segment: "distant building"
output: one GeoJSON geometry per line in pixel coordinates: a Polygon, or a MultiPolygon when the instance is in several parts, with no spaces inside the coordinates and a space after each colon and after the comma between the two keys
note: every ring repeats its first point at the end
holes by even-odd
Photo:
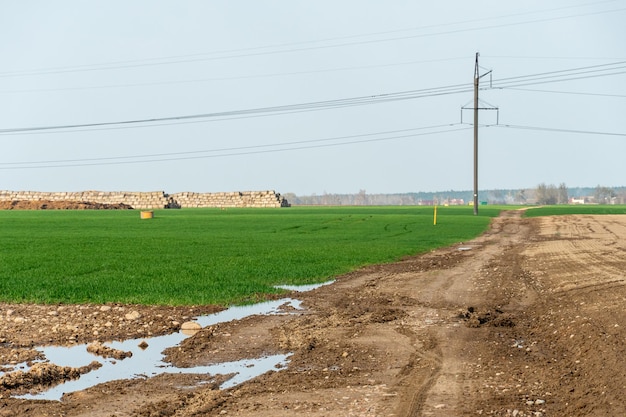
{"type": "Polygon", "coordinates": [[[458,198],[452,198],[444,201],[444,206],[454,206],[463,205],[465,204],[464,199],[458,198]]]}

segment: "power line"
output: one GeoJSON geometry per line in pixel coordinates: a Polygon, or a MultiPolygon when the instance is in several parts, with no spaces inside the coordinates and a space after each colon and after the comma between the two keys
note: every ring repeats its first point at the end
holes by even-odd
{"type": "Polygon", "coordinates": [[[589,70],[592,71],[597,71],[606,70],[608,69],[603,67],[608,67],[623,66],[626,62],[626,61],[619,61],[615,62],[574,68],[562,70],[558,70],[534,74],[518,76],[503,78],[497,81],[505,82],[528,78],[532,78],[544,76],[551,76],[562,75],[566,73],[585,71],[589,70]]]}
{"type": "Polygon", "coordinates": [[[586,60],[595,60],[610,61],[623,60],[625,57],[602,57],[580,56],[516,56],[506,55],[502,56],[492,55],[481,55],[482,57],[492,59],[511,59],[528,60],[532,59],[541,60],[573,60],[577,61],[586,60]]]}
{"type": "MultiPolygon", "coordinates": [[[[376,133],[303,141],[288,142],[280,144],[251,146],[201,151],[167,153],[129,157],[93,158],[69,160],[16,163],[0,163],[0,170],[10,170],[75,167],[111,165],[134,164],[214,158],[271,153],[309,149],[331,147],[402,139],[437,134],[466,130],[472,127],[460,127],[421,133],[414,133],[377,138],[344,141],[336,143],[319,143],[320,142],[377,135],[381,133],[376,133]],[[210,155],[198,155],[196,153],[219,152],[230,152],[210,155]],[[259,148],[282,146],[276,149],[259,149],[259,148]],[[129,160],[125,158],[152,158],[148,159],[129,160]],[[24,166],[11,166],[16,164],[21,164],[24,166]],[[112,161],[110,159],[124,159],[112,161]],[[308,143],[317,143],[308,145],[308,143]]],[[[454,124],[441,125],[385,132],[382,133],[397,133],[407,131],[459,126],[459,122],[454,124]]]]}
{"type": "Polygon", "coordinates": [[[386,68],[395,66],[412,65],[437,62],[441,62],[459,60],[466,60],[466,57],[455,57],[451,58],[446,58],[425,60],[409,61],[394,63],[333,68],[315,70],[287,72],[237,76],[207,78],[188,80],[139,83],[117,84],[97,86],[57,88],[34,89],[20,90],[8,90],[0,91],[1,94],[14,93],[54,92],[59,91],[76,91],[96,89],[123,88],[183,84],[235,80],[278,77],[345,71],[350,71],[379,68],[386,68]]]}
{"type": "Polygon", "coordinates": [[[99,161],[121,159],[130,159],[167,156],[207,153],[212,153],[228,151],[250,149],[281,146],[309,143],[332,141],[352,138],[393,134],[409,132],[419,130],[433,129],[458,125],[458,123],[452,124],[444,124],[396,130],[375,132],[370,133],[342,136],[319,139],[290,142],[286,142],[238,147],[221,148],[204,150],[199,150],[180,152],[175,152],[152,154],[91,158],[56,160],[33,161],[2,163],[0,165],[34,164],[53,163],[81,162],[92,161],[99,161]]]}
{"type": "MultiPolygon", "coordinates": [[[[154,86],[167,85],[174,85],[236,80],[267,78],[302,75],[347,71],[351,71],[409,65],[460,60],[466,60],[468,57],[454,57],[450,58],[446,58],[410,61],[383,64],[330,68],[314,70],[285,72],[281,73],[272,73],[249,75],[205,78],[186,80],[135,83],[117,84],[77,87],[50,88],[34,89],[8,90],[0,91],[1,94],[30,93],[48,92],[69,91],[81,91],[95,89],[130,88],[154,86]]],[[[559,59],[600,59],[604,60],[617,58],[604,58],[556,57],[559,59]]],[[[521,58],[533,58],[531,57],[518,57],[521,58]]],[[[548,59],[551,57],[543,57],[542,58],[548,59]]]]}
{"type": "MultiPolygon", "coordinates": [[[[473,90],[469,83],[381,94],[294,104],[247,109],[198,114],[160,117],[118,121],[29,127],[0,129],[0,135],[30,134],[41,132],[63,132],[83,130],[99,130],[116,128],[147,127],[152,127],[156,124],[176,124],[236,118],[255,117],[303,112],[385,103],[397,101],[465,93],[473,90]]],[[[500,89],[555,82],[559,82],[598,77],[617,75],[626,73],[626,61],[611,63],[504,78],[493,82],[489,88],[496,88],[500,89]]]]}
{"type": "Polygon", "coordinates": [[[501,89],[517,91],[538,92],[545,93],[562,94],[577,95],[590,96],[611,97],[622,98],[626,98],[626,95],[612,94],[583,92],[563,91],[546,90],[538,89],[517,88],[513,87],[501,87],[501,89]]]}
{"type": "Polygon", "coordinates": [[[0,129],[0,135],[17,134],[31,132],[54,131],[73,129],[119,127],[126,127],[136,125],[148,125],[160,122],[182,122],[202,119],[202,120],[237,117],[252,117],[260,115],[271,115],[307,111],[331,109],[389,102],[463,93],[472,90],[467,84],[454,85],[416,90],[410,90],[399,92],[314,102],[238,110],[199,114],[162,117],[119,121],[45,126],[0,129]]]}
{"type": "MultiPolygon", "coordinates": [[[[153,154],[91,158],[53,160],[41,161],[5,162],[0,164],[0,170],[14,170],[52,168],[64,168],[109,165],[139,164],[161,162],[229,157],[301,150],[351,145],[364,143],[379,142],[467,130],[472,129],[474,126],[458,123],[445,124],[404,129],[327,138],[236,147],[180,152],[173,152],[153,154]],[[420,133],[406,133],[419,130],[440,129],[445,127],[449,129],[420,133]],[[387,135],[392,136],[377,137],[366,139],[356,139],[365,137],[387,135]],[[332,141],[342,141],[334,143],[323,143],[332,141]]],[[[569,129],[503,124],[496,125],[481,125],[481,127],[494,127],[524,130],[611,136],[626,136],[626,133],[622,133],[569,129]]]]}
{"type": "Polygon", "coordinates": [[[584,76],[555,79],[550,79],[542,81],[533,81],[514,83],[509,86],[494,86],[489,88],[504,89],[512,87],[518,87],[536,85],[558,82],[562,82],[579,80],[610,76],[617,75],[621,75],[626,74],[626,68],[624,71],[620,71],[609,73],[590,75],[584,76]]]}
{"type": "Polygon", "coordinates": [[[591,131],[570,129],[554,128],[539,127],[531,126],[513,125],[507,124],[500,124],[496,125],[486,125],[483,127],[496,127],[516,129],[527,130],[546,131],[551,132],[570,133],[583,134],[598,135],[615,136],[619,136],[626,137],[626,133],[605,132],[597,131],[591,131]]]}
{"type": "Polygon", "coordinates": [[[520,76],[510,77],[492,81],[489,88],[501,89],[550,83],[570,81],[626,74],[626,61],[621,61],[612,63],[562,70],[520,76]]]}
{"type": "Polygon", "coordinates": [[[586,78],[592,78],[596,76],[616,75],[624,73],[626,68],[626,61],[619,61],[617,62],[581,67],[526,75],[503,78],[494,80],[491,85],[495,88],[512,87],[518,86],[538,84],[550,82],[563,81],[586,78]]]}
{"type": "MultiPolygon", "coordinates": [[[[327,45],[292,48],[271,51],[251,52],[265,49],[346,39],[417,30],[435,27],[455,25],[487,20],[491,20],[524,15],[542,13],[576,7],[583,7],[588,4],[578,6],[570,6],[533,12],[521,13],[490,18],[485,18],[446,24],[425,26],[420,28],[409,29],[394,31],[378,32],[371,34],[348,36],[323,40],[281,44],[269,46],[228,50],[209,53],[173,56],[162,58],[151,58],[139,60],[116,61],[109,63],[47,68],[36,70],[17,71],[0,73],[0,77],[9,77],[56,74],[63,73],[133,68],[160,65],[168,65],[195,62],[237,58],[323,49],[375,43],[381,43],[409,39],[430,37],[523,25],[595,15],[625,11],[626,8],[622,8],[532,20],[478,27],[387,38],[349,42],[327,45]],[[205,55],[219,55],[207,57],[205,55]],[[160,62],[146,62],[155,60],[160,62]],[[191,58],[200,56],[203,58],[191,58]]],[[[590,3],[587,5],[594,5],[598,3],[590,3]]],[[[612,2],[617,0],[608,0],[612,2]]]]}

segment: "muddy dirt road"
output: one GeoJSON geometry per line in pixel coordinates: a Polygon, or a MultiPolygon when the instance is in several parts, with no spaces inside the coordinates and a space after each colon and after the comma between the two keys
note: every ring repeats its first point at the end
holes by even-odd
{"type": "MultiPolygon", "coordinates": [[[[626,311],[626,216],[572,216],[522,219],[519,212],[507,212],[493,222],[489,231],[478,239],[388,265],[371,267],[338,278],[334,284],[293,296],[303,301],[304,310],[285,310],[289,314],[253,317],[206,327],[165,353],[175,366],[184,367],[282,353],[291,355],[287,366],[230,389],[217,389],[227,375],[163,375],[110,382],[63,396],[61,401],[23,400],[11,396],[40,389],[43,385],[72,376],[58,369],[41,369],[34,375],[1,379],[0,416],[296,416],[626,416],[626,311]]],[[[128,306],[44,306],[0,305],[0,361],[3,365],[36,358],[35,345],[55,343],[67,345],[115,338],[146,337],[175,330],[192,316],[213,311],[211,307],[167,308],[128,306]]]]}

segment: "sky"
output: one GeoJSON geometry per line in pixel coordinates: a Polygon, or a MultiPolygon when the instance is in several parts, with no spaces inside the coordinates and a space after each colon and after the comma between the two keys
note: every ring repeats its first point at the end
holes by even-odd
{"type": "Polygon", "coordinates": [[[477,52],[480,108],[478,128],[478,169],[480,190],[534,188],[540,183],[581,187],[626,186],[626,1],[489,1],[259,0],[192,0],[22,1],[0,0],[0,190],[69,191],[123,191],[208,192],[269,190],[300,195],[365,192],[369,194],[472,189],[474,164],[473,92],[477,52]]]}

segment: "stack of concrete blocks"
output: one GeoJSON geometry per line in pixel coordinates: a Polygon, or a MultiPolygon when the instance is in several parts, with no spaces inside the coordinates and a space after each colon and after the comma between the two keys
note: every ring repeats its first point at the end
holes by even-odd
{"type": "Polygon", "coordinates": [[[243,207],[266,208],[273,208],[288,207],[289,203],[278,193],[274,191],[246,191],[244,192],[230,192],[208,193],[184,192],[169,195],[170,198],[178,204],[182,208],[191,207],[243,208],[243,207]]]}
{"type": "Polygon", "coordinates": [[[163,191],[151,192],[113,192],[91,191],[69,192],[46,192],[24,191],[0,191],[0,201],[57,201],[88,202],[106,204],[126,204],[136,209],[146,209],[165,208],[169,203],[163,191]]]}
{"type": "Polygon", "coordinates": [[[189,207],[215,207],[219,208],[240,207],[288,207],[289,203],[278,193],[271,191],[226,192],[216,193],[204,193],[186,192],[167,195],[163,191],[147,192],[112,192],[92,191],[70,192],[0,191],[0,201],[60,201],[87,202],[107,204],[126,204],[136,209],[180,208],[189,207]]]}

